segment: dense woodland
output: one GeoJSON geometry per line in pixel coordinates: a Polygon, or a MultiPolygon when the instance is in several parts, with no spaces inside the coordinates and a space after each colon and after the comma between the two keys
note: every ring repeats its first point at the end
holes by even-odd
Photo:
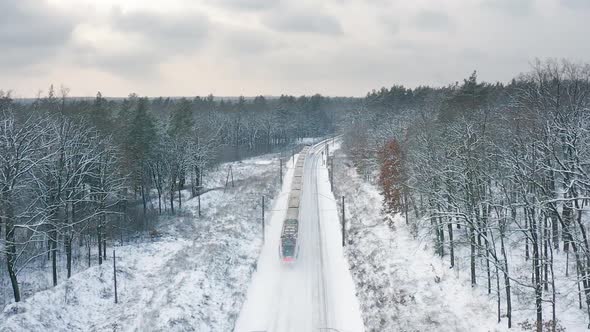
{"type": "Polygon", "coordinates": [[[107,256],[107,245],[142,232],[153,232],[159,215],[178,213],[182,208],[182,189],[188,190],[193,196],[201,194],[203,179],[209,169],[222,160],[235,160],[240,155],[227,155],[224,150],[263,153],[286,147],[302,137],[317,137],[332,132],[333,110],[354,104],[354,99],[331,99],[316,95],[309,97],[284,96],[268,99],[261,96],[248,100],[244,98],[224,99],[211,96],[192,98],[161,98],[149,99],[132,94],[124,99],[104,98],[99,91],[95,98],[70,98],[66,87],[56,91],[52,85],[45,95],[32,100],[13,100],[10,93],[0,91],[0,223],[3,235],[0,244],[2,255],[1,278],[9,278],[15,301],[20,301],[19,274],[28,266],[36,266],[43,270],[49,263],[54,287],[61,279],[72,276],[72,264],[101,264],[107,256]],[[63,260],[58,255],[65,255],[66,265],[61,267],[63,260]]]}
{"type": "Polygon", "coordinates": [[[512,311],[515,292],[521,297],[529,296],[529,303],[536,313],[536,322],[530,327],[538,331],[559,329],[555,308],[556,298],[576,293],[573,304],[590,316],[590,250],[588,204],[590,197],[590,65],[561,61],[536,61],[529,72],[520,75],[507,84],[478,82],[476,72],[462,82],[440,88],[421,87],[414,89],[397,86],[369,92],[361,109],[341,115],[339,126],[345,134],[345,147],[357,166],[368,179],[375,178],[383,190],[386,212],[402,213],[419,235],[425,229],[431,234],[435,250],[453,268],[459,259],[466,259],[472,285],[486,288],[488,293],[497,298],[498,321],[504,319],[509,328],[512,324],[512,311]],[[556,278],[565,281],[556,285],[556,278]]]}

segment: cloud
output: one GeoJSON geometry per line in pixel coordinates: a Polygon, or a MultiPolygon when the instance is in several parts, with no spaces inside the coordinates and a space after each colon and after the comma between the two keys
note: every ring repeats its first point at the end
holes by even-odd
{"type": "Polygon", "coordinates": [[[16,1],[0,0],[0,8],[2,8],[2,17],[0,21],[0,66],[31,66],[55,57],[61,48],[67,43],[76,24],[75,18],[52,8],[45,1],[23,0],[16,1]]]}
{"type": "Polygon", "coordinates": [[[110,89],[112,94],[125,95],[130,91],[159,95],[204,94],[210,92],[227,95],[246,94],[314,93],[363,95],[368,90],[395,82],[412,85],[429,84],[445,84],[459,80],[477,67],[483,80],[508,80],[517,73],[528,69],[527,61],[536,57],[568,57],[590,62],[590,48],[584,28],[590,13],[590,0],[451,0],[443,1],[421,0],[412,1],[392,0],[196,0],[0,0],[0,86],[21,91],[30,96],[51,82],[61,82],[73,88],[72,94],[110,89]]]}
{"type": "Polygon", "coordinates": [[[159,66],[163,59],[161,55],[147,50],[143,51],[139,50],[125,51],[119,51],[115,52],[102,50],[88,45],[76,47],[73,51],[75,58],[75,62],[83,67],[96,68],[102,71],[110,73],[120,77],[128,78],[155,77],[159,74],[158,70],[159,66]]]}
{"type": "Polygon", "coordinates": [[[413,54],[421,54],[429,52],[433,47],[436,43],[420,41],[415,39],[396,39],[392,44],[391,49],[397,52],[401,52],[413,54]]]}
{"type": "Polygon", "coordinates": [[[263,10],[277,7],[281,1],[279,0],[210,0],[211,4],[219,5],[219,4],[225,7],[234,9],[243,10],[263,10]]]}
{"type": "Polygon", "coordinates": [[[291,9],[278,12],[273,12],[266,16],[263,22],[266,26],[276,31],[282,32],[311,33],[329,35],[338,35],[343,33],[342,27],[338,19],[332,16],[318,12],[316,7],[314,11],[310,10],[291,9]]]}
{"type": "Polygon", "coordinates": [[[77,13],[67,12],[44,1],[30,0],[0,0],[3,9],[0,24],[0,66],[3,70],[22,71],[35,67],[69,61],[87,67],[94,67],[121,76],[149,75],[157,72],[159,65],[172,57],[190,54],[201,48],[207,39],[210,27],[208,16],[194,11],[180,13],[158,13],[146,11],[123,12],[119,9],[110,10],[106,16],[101,16],[95,12],[86,13],[83,21],[77,13]]]}
{"type": "Polygon", "coordinates": [[[222,41],[224,51],[230,51],[230,54],[251,55],[259,55],[269,51],[279,49],[282,45],[282,43],[277,41],[261,31],[255,30],[229,30],[225,35],[222,41]]]}
{"type": "Polygon", "coordinates": [[[586,0],[560,0],[561,3],[567,7],[571,8],[572,9],[590,9],[590,1],[586,0]]]}
{"type": "MultiPolygon", "coordinates": [[[[491,8],[514,15],[525,15],[529,14],[533,11],[534,7],[534,0],[485,0],[482,4],[486,7],[491,8]]],[[[588,1],[586,0],[580,0],[583,1],[588,1]]]]}
{"type": "Polygon", "coordinates": [[[203,47],[209,35],[210,25],[208,17],[198,12],[174,13],[160,14],[146,11],[124,12],[115,9],[110,15],[105,23],[94,25],[81,25],[76,31],[72,50],[76,62],[85,66],[93,66],[120,76],[136,77],[153,75],[157,74],[160,64],[170,59],[178,56],[189,55],[203,47]]]}
{"type": "Polygon", "coordinates": [[[401,27],[400,21],[392,15],[388,15],[386,16],[384,15],[380,17],[380,22],[384,28],[384,32],[385,34],[390,36],[399,34],[401,27]]]}
{"type": "Polygon", "coordinates": [[[207,36],[209,28],[209,18],[201,13],[195,12],[168,14],[163,15],[150,12],[137,12],[125,13],[115,12],[112,18],[112,25],[114,29],[124,32],[137,34],[142,36],[146,43],[151,44],[160,51],[166,53],[182,51],[191,51],[200,48],[203,44],[207,36]]]}
{"type": "Polygon", "coordinates": [[[418,12],[414,17],[412,22],[417,29],[423,31],[445,31],[449,30],[454,26],[449,16],[444,12],[427,9],[425,9],[418,12]]]}

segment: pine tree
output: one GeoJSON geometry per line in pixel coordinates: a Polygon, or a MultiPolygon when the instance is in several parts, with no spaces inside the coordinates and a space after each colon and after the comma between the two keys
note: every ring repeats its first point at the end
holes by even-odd
{"type": "Polygon", "coordinates": [[[182,136],[183,137],[190,135],[190,131],[194,126],[193,111],[191,102],[185,98],[182,98],[176,107],[174,107],[170,115],[170,118],[168,130],[168,134],[172,137],[177,138],[182,136]]]}
{"type": "Polygon", "coordinates": [[[147,193],[149,181],[148,166],[149,159],[152,155],[154,146],[158,139],[154,121],[148,109],[150,101],[146,98],[139,98],[134,111],[129,117],[130,122],[125,125],[128,131],[124,133],[124,137],[122,149],[125,160],[125,167],[133,182],[136,189],[140,190],[143,202],[144,214],[147,210],[147,193]]]}
{"type": "Polygon", "coordinates": [[[90,123],[100,132],[104,134],[110,133],[113,130],[112,112],[111,108],[109,107],[108,102],[102,95],[100,91],[97,94],[90,111],[90,123]]]}

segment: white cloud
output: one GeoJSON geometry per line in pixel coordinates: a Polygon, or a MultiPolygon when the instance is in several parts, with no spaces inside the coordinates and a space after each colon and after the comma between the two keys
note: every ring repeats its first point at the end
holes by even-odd
{"type": "Polygon", "coordinates": [[[338,19],[335,17],[326,13],[319,12],[317,8],[299,9],[294,9],[290,8],[272,12],[267,14],[263,21],[271,29],[281,32],[311,33],[320,34],[337,35],[343,32],[342,27],[338,19]]]}
{"type": "Polygon", "coordinates": [[[0,24],[0,69],[16,71],[20,68],[29,67],[56,57],[61,49],[67,44],[75,27],[75,18],[68,16],[64,13],[55,10],[43,2],[39,2],[32,0],[22,0],[18,1],[0,0],[1,15],[0,24]]]}
{"type": "Polygon", "coordinates": [[[114,95],[127,95],[130,91],[158,95],[206,94],[212,92],[225,95],[250,94],[312,93],[317,92],[334,95],[363,95],[372,88],[399,83],[413,86],[423,84],[443,84],[460,81],[477,68],[481,79],[507,81],[519,72],[528,70],[528,62],[536,57],[565,57],[590,62],[590,49],[584,27],[590,18],[589,0],[414,0],[301,0],[296,2],[283,0],[166,0],[164,6],[162,0],[0,0],[4,17],[0,24],[0,89],[15,89],[24,95],[34,95],[37,89],[53,83],[71,86],[73,95],[92,94],[99,89],[114,95]]]}
{"type": "Polygon", "coordinates": [[[262,10],[267,9],[274,8],[280,5],[281,0],[209,0],[212,5],[218,5],[220,4],[229,8],[237,9],[242,10],[262,10]]]}
{"type": "Polygon", "coordinates": [[[586,0],[559,0],[562,4],[573,9],[590,9],[590,1],[586,0]]]}
{"type": "Polygon", "coordinates": [[[493,9],[500,10],[508,14],[515,15],[526,15],[531,13],[534,9],[535,0],[484,0],[483,4],[488,7],[493,9]]]}
{"type": "Polygon", "coordinates": [[[423,9],[418,12],[413,18],[412,22],[418,30],[427,31],[433,31],[435,32],[446,31],[453,28],[453,24],[450,17],[445,13],[441,11],[437,11],[429,9],[423,9]]]}
{"type": "Polygon", "coordinates": [[[152,76],[158,73],[160,65],[171,58],[193,53],[202,48],[207,41],[210,25],[208,17],[198,12],[190,11],[182,13],[172,13],[163,15],[147,11],[138,11],[124,12],[120,10],[113,10],[105,21],[101,21],[94,25],[86,24],[80,24],[75,31],[72,50],[73,60],[85,66],[94,66],[118,75],[135,77],[152,76]]]}

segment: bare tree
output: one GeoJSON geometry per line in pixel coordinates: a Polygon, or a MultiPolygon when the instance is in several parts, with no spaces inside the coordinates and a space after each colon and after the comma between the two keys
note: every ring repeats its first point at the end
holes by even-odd
{"type": "MultiPolygon", "coordinates": [[[[37,231],[37,225],[29,225],[33,207],[31,203],[24,203],[19,210],[16,205],[18,199],[28,187],[33,179],[31,174],[37,166],[54,157],[52,152],[47,153],[54,140],[47,136],[48,129],[46,120],[31,117],[24,120],[18,120],[12,112],[3,110],[0,114],[0,219],[4,223],[5,233],[5,247],[7,267],[12,285],[15,301],[19,302],[21,297],[18,284],[16,267],[18,256],[16,234],[19,229],[37,231]]],[[[22,245],[26,245],[28,241],[24,240],[22,245]]]]}

